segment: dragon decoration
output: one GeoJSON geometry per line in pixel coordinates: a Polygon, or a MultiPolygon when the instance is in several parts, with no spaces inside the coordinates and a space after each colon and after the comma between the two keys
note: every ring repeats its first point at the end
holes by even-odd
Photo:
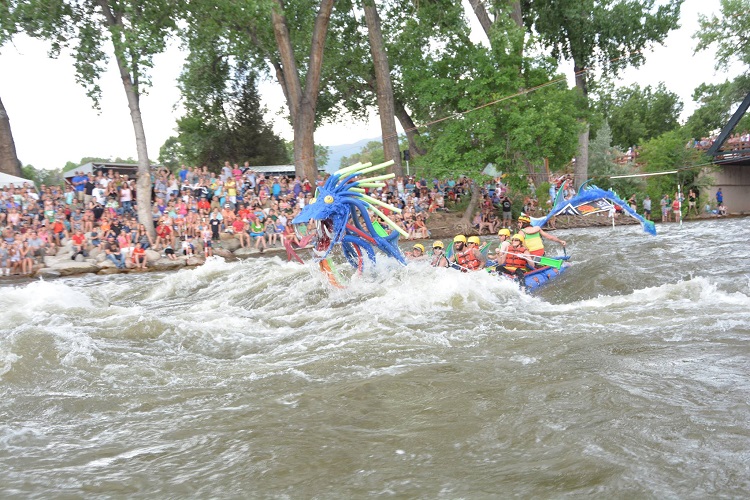
{"type": "Polygon", "coordinates": [[[395,213],[401,213],[400,209],[366,194],[365,188],[375,189],[385,187],[385,180],[395,177],[394,173],[370,177],[363,175],[394,165],[393,160],[376,165],[358,163],[341,169],[332,174],[316,191],[315,198],[292,220],[293,224],[305,224],[315,220],[317,241],[313,249],[314,259],[328,276],[332,284],[340,287],[331,269],[329,255],[335,246],[340,244],[344,255],[349,263],[361,272],[364,264],[363,251],[374,264],[376,260],[375,248],[406,266],[405,258],[398,246],[398,235],[409,235],[377,207],[381,207],[395,213]],[[394,230],[387,233],[378,220],[372,220],[370,213],[374,214],[394,230]]]}
{"type": "Polygon", "coordinates": [[[563,189],[558,190],[553,207],[545,217],[537,218],[531,218],[531,225],[542,227],[553,217],[559,215],[573,215],[586,216],[604,212],[610,212],[614,213],[616,204],[624,213],[639,221],[645,232],[652,235],[656,235],[656,229],[653,221],[645,219],[629,206],[627,202],[621,199],[611,190],[604,190],[592,184],[588,179],[579,189],[575,197],[567,200],[562,197],[563,189]]]}
{"type": "MultiPolygon", "coordinates": [[[[394,173],[365,177],[368,173],[384,169],[394,164],[393,160],[376,165],[358,163],[341,169],[332,174],[322,186],[318,187],[314,198],[291,222],[296,225],[305,225],[315,220],[315,231],[302,238],[306,243],[317,238],[313,248],[313,258],[334,286],[343,288],[336,277],[330,255],[335,246],[340,245],[348,262],[360,273],[364,267],[364,254],[375,264],[376,258],[375,248],[406,266],[406,260],[398,245],[398,235],[409,236],[404,230],[377,207],[382,207],[394,213],[400,213],[401,209],[368,195],[365,188],[375,189],[385,187],[385,180],[395,177],[394,173]],[[389,234],[377,219],[373,219],[371,213],[393,229],[389,234]]],[[[646,233],[656,235],[654,223],[643,218],[633,210],[611,190],[606,191],[592,185],[587,181],[572,199],[564,200],[561,189],[549,214],[541,218],[531,218],[532,225],[543,227],[551,217],[558,215],[589,215],[614,210],[616,204],[626,213],[639,221],[646,233]]],[[[289,246],[286,251],[290,257],[302,262],[289,246]]]]}

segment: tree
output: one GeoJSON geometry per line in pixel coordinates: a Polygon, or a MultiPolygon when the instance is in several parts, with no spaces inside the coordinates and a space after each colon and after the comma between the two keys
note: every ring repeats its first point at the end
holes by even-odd
{"type": "Polygon", "coordinates": [[[30,165],[22,167],[22,176],[27,179],[31,180],[38,188],[43,184],[48,186],[55,185],[63,185],[64,179],[62,170],[58,169],[38,169],[30,165]]]}
{"type": "Polygon", "coordinates": [[[744,66],[744,75],[747,75],[750,68],[750,38],[746,35],[750,29],[750,0],[721,0],[721,16],[713,15],[709,17],[703,15],[699,17],[699,29],[694,36],[698,43],[695,50],[697,52],[716,47],[716,69],[727,69],[731,63],[738,62],[744,66]]]}
{"type": "Polygon", "coordinates": [[[314,136],[316,109],[322,64],[325,40],[334,0],[321,0],[314,25],[308,65],[304,80],[305,85],[303,90],[299,67],[295,58],[295,52],[284,11],[283,0],[274,0],[275,4],[271,10],[272,26],[280,57],[282,85],[289,106],[291,119],[294,131],[294,153],[296,173],[299,177],[306,177],[312,181],[317,178],[317,168],[314,162],[314,136]]]}
{"type": "Polygon", "coordinates": [[[617,158],[622,155],[622,150],[612,146],[612,134],[608,122],[605,121],[589,144],[589,168],[588,177],[593,178],[596,185],[604,189],[612,189],[623,197],[627,197],[634,192],[640,191],[645,183],[641,178],[611,179],[612,176],[633,174],[632,166],[617,163],[617,158]]]}
{"type": "MultiPolygon", "coordinates": [[[[551,52],[553,58],[573,60],[576,87],[584,99],[584,103],[588,103],[590,86],[589,73],[594,69],[599,70],[605,75],[615,75],[628,65],[639,66],[644,60],[643,52],[651,45],[663,42],[669,31],[677,27],[682,0],[669,0],[654,10],[654,0],[644,0],[636,2],[628,0],[522,0],[524,21],[527,27],[536,32],[540,44],[551,52]]],[[[586,179],[588,174],[588,152],[589,134],[588,119],[582,119],[583,129],[579,136],[579,145],[575,168],[575,183],[578,188],[586,179]]]]}
{"type": "Polygon", "coordinates": [[[138,220],[154,236],[154,227],[151,212],[152,183],[145,132],[140,107],[140,97],[150,84],[149,70],[153,68],[153,57],[164,51],[168,39],[176,28],[175,21],[180,2],[169,0],[152,0],[148,2],[133,0],[27,0],[18,7],[23,16],[25,29],[30,35],[52,41],[52,56],[58,55],[62,48],[71,47],[74,55],[77,81],[83,85],[97,108],[101,91],[97,81],[106,68],[108,57],[106,50],[111,50],[122,81],[134,130],[138,160],[137,192],[138,220]]]}
{"type": "Polygon", "coordinates": [[[645,172],[659,173],[674,170],[678,170],[677,174],[653,176],[647,178],[647,191],[652,200],[658,200],[665,194],[669,194],[671,198],[676,191],[678,183],[684,186],[696,186],[699,181],[698,177],[706,164],[705,157],[700,151],[693,148],[686,148],[685,144],[689,137],[686,130],[679,128],[665,133],[642,144],[640,158],[645,172]],[[695,165],[695,168],[688,168],[695,165]]]}
{"type": "Polygon", "coordinates": [[[364,0],[363,5],[368,32],[372,57],[374,65],[378,104],[384,150],[386,159],[395,161],[393,170],[397,177],[403,176],[403,170],[401,166],[401,157],[397,131],[395,124],[395,106],[390,74],[390,68],[383,38],[380,19],[374,0],[364,0]]]}
{"type": "MultiPolygon", "coordinates": [[[[22,175],[21,166],[17,156],[10,123],[10,119],[3,104],[2,99],[0,99],[0,172],[16,176],[22,175]]],[[[0,4],[0,47],[10,40],[17,30],[17,26],[14,18],[15,14],[12,2],[1,1],[0,4]]]]}
{"type": "Polygon", "coordinates": [[[283,140],[274,133],[271,125],[266,123],[256,84],[257,76],[244,65],[231,66],[226,62],[227,56],[212,50],[210,54],[201,54],[196,51],[191,52],[186,67],[180,79],[186,113],[177,123],[178,136],[168,139],[159,155],[169,158],[170,163],[217,166],[226,161],[233,163],[249,162],[253,165],[275,165],[288,163],[289,159],[283,140]]]}
{"type": "MultiPolygon", "coordinates": [[[[699,29],[693,36],[698,41],[695,51],[716,50],[716,70],[725,70],[738,67],[742,70],[737,77],[730,81],[715,85],[701,85],[694,92],[693,99],[701,105],[688,120],[687,127],[693,138],[708,136],[725,125],[731,116],[734,109],[750,91],[750,40],[747,35],[750,24],[750,0],[721,0],[721,15],[699,16],[699,29]]],[[[750,118],[746,115],[734,130],[748,130],[750,126],[750,118]]]]}
{"type": "Polygon", "coordinates": [[[662,82],[654,90],[650,85],[643,88],[636,84],[629,87],[619,88],[615,91],[610,88],[601,88],[597,90],[598,98],[594,103],[594,108],[603,115],[611,129],[612,143],[624,150],[679,127],[679,117],[683,107],[682,103],[677,95],[667,90],[662,82]]]}
{"type": "Polygon", "coordinates": [[[352,154],[351,156],[341,158],[339,167],[346,167],[354,164],[358,162],[365,163],[379,164],[385,161],[385,156],[382,142],[370,141],[361,149],[359,153],[352,154]]]}

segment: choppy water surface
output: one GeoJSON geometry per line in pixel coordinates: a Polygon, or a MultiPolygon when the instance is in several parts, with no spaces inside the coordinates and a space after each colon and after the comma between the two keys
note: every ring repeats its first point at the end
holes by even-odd
{"type": "Polygon", "coordinates": [[[750,277],[749,218],[659,227],[659,237],[650,237],[635,226],[562,231],[576,265],[558,281],[533,296],[521,295],[514,285],[482,273],[470,275],[418,265],[402,268],[384,264],[343,291],[332,289],[314,269],[267,258],[229,264],[217,260],[197,269],[168,274],[78,278],[0,288],[0,496],[30,498],[71,497],[205,497],[349,498],[371,496],[410,498],[568,497],[673,498],[745,497],[750,489],[750,277]]]}

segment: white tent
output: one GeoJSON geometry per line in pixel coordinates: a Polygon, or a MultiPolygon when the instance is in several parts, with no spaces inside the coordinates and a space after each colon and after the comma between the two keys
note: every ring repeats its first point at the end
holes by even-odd
{"type": "Polygon", "coordinates": [[[24,182],[29,186],[35,188],[33,181],[19,177],[4,173],[0,173],[0,187],[10,186],[12,185],[17,188],[23,187],[24,182]]]}

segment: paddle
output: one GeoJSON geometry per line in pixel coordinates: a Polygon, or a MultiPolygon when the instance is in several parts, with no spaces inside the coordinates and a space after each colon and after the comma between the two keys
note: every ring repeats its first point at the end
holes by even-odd
{"type": "MultiPolygon", "coordinates": [[[[531,255],[529,256],[521,254],[517,254],[521,257],[527,260],[530,260],[543,266],[547,266],[552,267],[559,270],[564,260],[549,258],[547,257],[531,255]]],[[[498,248],[496,252],[508,254],[511,252],[503,251],[498,248]]]]}

